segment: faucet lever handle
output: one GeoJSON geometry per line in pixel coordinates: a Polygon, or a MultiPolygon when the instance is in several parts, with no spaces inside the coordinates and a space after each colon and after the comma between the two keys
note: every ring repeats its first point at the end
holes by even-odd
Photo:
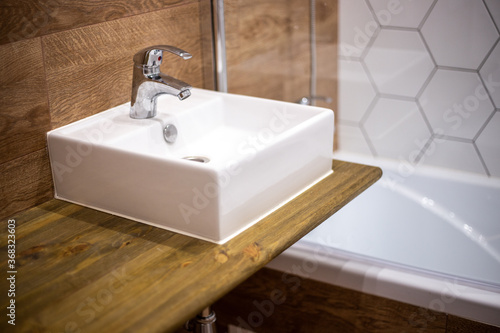
{"type": "Polygon", "coordinates": [[[193,56],[191,54],[179,48],[173,46],[167,45],[155,45],[143,49],[139,51],[134,55],[133,60],[135,64],[144,67],[158,67],[161,65],[163,58],[163,51],[169,52],[179,56],[185,60],[189,59],[193,56]]]}

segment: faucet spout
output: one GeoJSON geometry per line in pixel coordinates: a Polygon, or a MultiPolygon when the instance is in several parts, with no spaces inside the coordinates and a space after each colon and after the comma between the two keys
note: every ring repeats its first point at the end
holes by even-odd
{"type": "Polygon", "coordinates": [[[163,51],[167,51],[175,54],[185,59],[191,58],[191,55],[185,51],[168,45],[151,46],[140,51],[134,56],[134,66],[131,101],[130,118],[141,119],[156,117],[157,111],[157,97],[163,94],[167,94],[175,96],[182,100],[186,99],[191,95],[190,91],[191,87],[188,83],[172,77],[160,72],[160,66],[163,56],[163,51]]]}

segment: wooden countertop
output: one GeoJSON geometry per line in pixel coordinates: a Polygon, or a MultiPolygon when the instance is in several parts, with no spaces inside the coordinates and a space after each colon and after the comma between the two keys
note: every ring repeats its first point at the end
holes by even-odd
{"type": "MultiPolygon", "coordinates": [[[[381,177],[380,168],[333,160],[334,173],[239,235],[222,245],[217,245],[83,207],[54,199],[15,216],[16,224],[16,332],[167,332],[173,330],[224,295],[321,223],[381,177]]],[[[4,313],[0,328],[14,328],[6,323],[5,310],[9,300],[2,297],[1,305],[4,313]]],[[[0,242],[3,253],[7,252],[7,235],[4,227],[0,242]]],[[[2,258],[3,267],[7,267],[6,254],[2,258]]],[[[5,284],[4,295],[8,289],[5,284]]]]}

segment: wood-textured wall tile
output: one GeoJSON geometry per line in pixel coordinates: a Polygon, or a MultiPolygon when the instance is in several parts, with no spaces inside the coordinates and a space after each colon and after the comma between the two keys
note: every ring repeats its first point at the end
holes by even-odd
{"type": "Polygon", "coordinates": [[[9,218],[13,214],[45,202],[53,197],[52,183],[52,179],[47,151],[44,147],[43,149],[37,151],[0,165],[0,218],[9,218]]]}
{"type": "Polygon", "coordinates": [[[477,333],[500,333],[500,327],[497,327],[485,324],[454,316],[448,314],[447,319],[447,324],[446,333],[472,333],[470,332],[477,333]]]}
{"type": "MultiPolygon", "coordinates": [[[[291,274],[264,268],[256,273],[214,304],[218,322],[221,327],[221,332],[225,329],[224,325],[232,324],[256,332],[326,332],[348,332],[352,333],[379,332],[422,332],[445,333],[446,325],[446,314],[423,309],[410,305],[296,276],[291,274]]],[[[294,267],[293,269],[305,271],[304,267],[294,267]]]]}
{"type": "MultiPolygon", "coordinates": [[[[242,0],[226,0],[226,36],[228,79],[228,87],[230,92],[281,100],[296,102],[302,97],[310,96],[311,65],[310,6],[309,2],[300,0],[278,0],[270,2],[263,0],[250,1],[242,0]]],[[[319,50],[321,45],[325,45],[336,50],[336,20],[337,0],[329,0],[316,3],[316,38],[318,42],[316,49],[319,50]]],[[[318,76],[333,78],[336,76],[336,68],[331,64],[337,61],[336,54],[331,54],[326,67],[318,54],[317,70],[318,76]]],[[[335,91],[327,91],[326,96],[335,97],[335,91]]],[[[333,104],[323,105],[331,108],[333,104]]],[[[321,91],[332,87],[330,85],[321,91]]],[[[317,86],[321,83],[318,79],[317,86]]]]}
{"type": "Polygon", "coordinates": [[[268,98],[285,100],[283,83],[291,72],[290,53],[290,25],[291,20],[286,1],[280,0],[270,2],[261,0],[251,1],[233,0],[227,1],[226,30],[227,64],[228,70],[228,87],[230,92],[268,98]]]}
{"type": "Polygon", "coordinates": [[[132,56],[142,48],[157,44],[170,44],[184,49],[193,54],[193,58],[187,61],[173,55],[165,54],[165,60],[161,70],[166,73],[189,83],[193,86],[203,87],[203,63],[201,45],[201,34],[198,2],[131,17],[62,32],[42,37],[45,56],[51,118],[53,129],[126,102],[130,100],[132,76],[132,56]]]}
{"type": "Polygon", "coordinates": [[[38,0],[32,1],[2,0],[0,11],[0,45],[7,43],[67,30],[78,27],[86,26],[99,23],[163,9],[175,5],[192,2],[197,0],[143,0],[139,1],[117,0],[98,0],[94,1],[70,0],[38,0]]]}
{"type": "Polygon", "coordinates": [[[4,163],[44,148],[46,144],[46,133],[50,128],[50,117],[47,99],[47,92],[41,44],[40,38],[27,40],[0,46],[0,58],[2,62],[0,69],[0,164],[4,163]]]}

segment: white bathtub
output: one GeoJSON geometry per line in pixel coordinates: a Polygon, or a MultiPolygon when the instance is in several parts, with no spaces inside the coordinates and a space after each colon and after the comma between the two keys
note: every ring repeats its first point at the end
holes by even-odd
{"type": "MultiPolygon", "coordinates": [[[[381,166],[384,172],[382,179],[269,264],[268,267],[294,273],[324,282],[494,325],[500,326],[500,180],[430,169],[413,170],[408,164],[395,162],[368,162],[357,157],[342,155],[340,159],[355,160],[381,166]]],[[[408,322],[423,320],[417,315],[408,322]]]]}

